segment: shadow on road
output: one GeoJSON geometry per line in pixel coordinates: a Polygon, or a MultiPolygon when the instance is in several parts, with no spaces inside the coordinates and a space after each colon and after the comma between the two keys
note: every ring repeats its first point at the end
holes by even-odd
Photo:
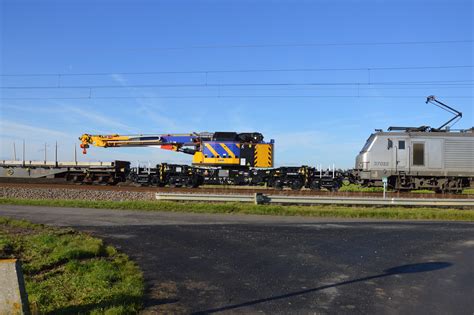
{"type": "Polygon", "coordinates": [[[194,315],[203,314],[207,314],[230,310],[276,300],[288,298],[301,295],[341,286],[350,284],[360,282],[396,275],[416,273],[427,272],[434,271],[447,268],[452,266],[452,263],[444,262],[428,262],[426,263],[411,264],[399,266],[385,270],[382,274],[364,277],[331,284],[309,289],[289,293],[245,302],[243,303],[230,305],[193,313],[194,315]]]}

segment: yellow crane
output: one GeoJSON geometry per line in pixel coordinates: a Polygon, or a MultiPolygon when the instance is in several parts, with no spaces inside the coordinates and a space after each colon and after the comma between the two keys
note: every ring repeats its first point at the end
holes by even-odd
{"type": "Polygon", "coordinates": [[[79,139],[81,142],[81,146],[85,155],[90,145],[106,148],[111,147],[131,147],[158,146],[162,149],[175,151],[193,155],[193,164],[205,166],[229,166],[267,168],[273,167],[273,151],[274,141],[264,142],[264,138],[262,134],[257,132],[246,133],[226,132],[177,134],[128,135],[120,135],[116,134],[108,135],[101,135],[83,134],[79,139]]]}

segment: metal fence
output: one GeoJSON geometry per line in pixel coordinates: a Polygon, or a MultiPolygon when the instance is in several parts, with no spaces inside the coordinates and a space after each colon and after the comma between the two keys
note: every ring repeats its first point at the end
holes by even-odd
{"type": "Polygon", "coordinates": [[[356,205],[379,206],[413,206],[446,207],[461,207],[465,209],[470,209],[474,210],[474,199],[447,199],[397,198],[341,197],[301,196],[290,196],[266,195],[259,193],[251,195],[245,195],[235,194],[231,195],[176,193],[156,193],[156,200],[181,201],[236,202],[260,204],[287,204],[310,205],[356,205]]]}

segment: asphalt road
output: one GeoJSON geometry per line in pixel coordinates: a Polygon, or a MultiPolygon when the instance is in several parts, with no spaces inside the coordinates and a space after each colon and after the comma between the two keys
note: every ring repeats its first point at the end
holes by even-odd
{"type": "Polygon", "coordinates": [[[474,223],[394,222],[341,220],[293,217],[213,215],[84,209],[11,206],[0,206],[0,216],[29,219],[34,222],[74,227],[101,237],[131,256],[140,266],[144,272],[148,288],[145,313],[300,314],[366,314],[474,314],[474,223]]]}

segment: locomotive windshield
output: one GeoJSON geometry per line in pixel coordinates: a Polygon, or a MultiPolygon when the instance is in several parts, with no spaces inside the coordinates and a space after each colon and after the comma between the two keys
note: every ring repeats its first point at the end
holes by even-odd
{"type": "Polygon", "coordinates": [[[375,138],[375,136],[373,133],[367,140],[365,144],[360,153],[362,153],[367,152],[370,146],[373,142],[375,138]]]}

